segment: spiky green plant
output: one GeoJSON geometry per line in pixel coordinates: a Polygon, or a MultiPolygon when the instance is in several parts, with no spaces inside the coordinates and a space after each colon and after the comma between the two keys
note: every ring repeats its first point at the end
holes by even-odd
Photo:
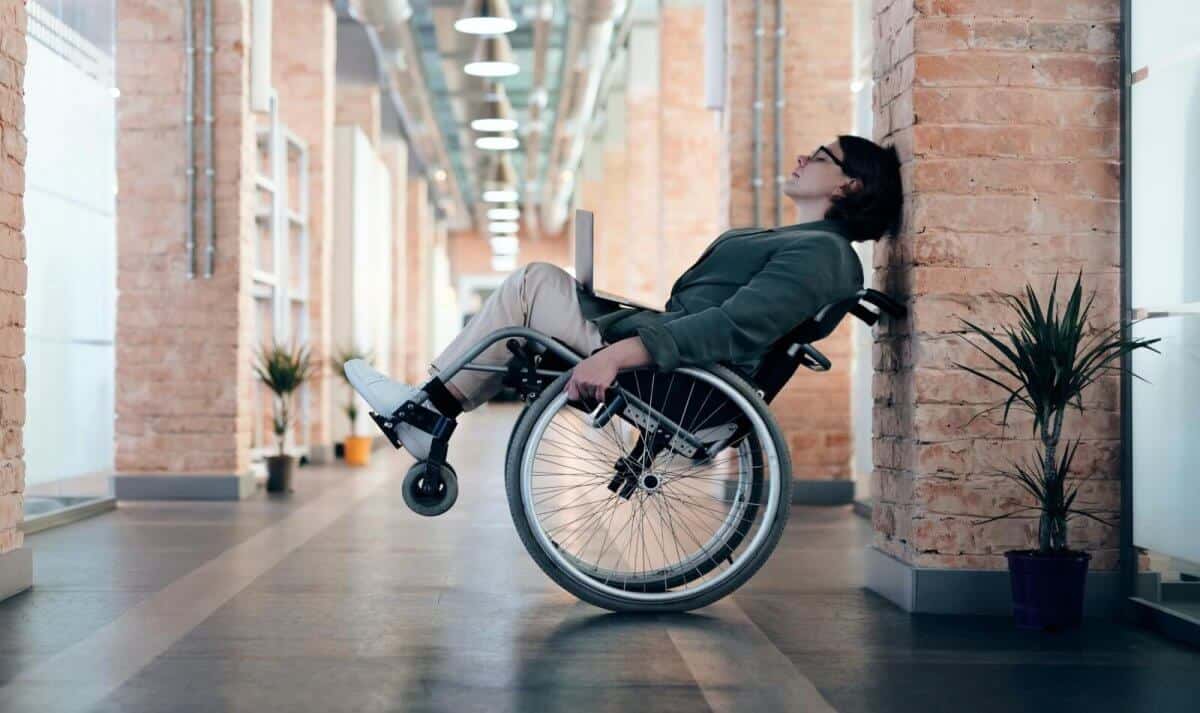
{"type": "Polygon", "coordinates": [[[342,410],[348,419],[351,438],[356,436],[356,421],[358,413],[358,409],[355,397],[355,392],[345,373],[344,366],[346,362],[355,359],[362,359],[370,363],[374,358],[373,352],[369,350],[364,351],[354,346],[349,346],[338,351],[331,360],[331,366],[347,386],[348,400],[342,405],[342,410]]]}
{"type": "Polygon", "coordinates": [[[1011,470],[1000,473],[1017,483],[1034,498],[1037,504],[988,519],[984,523],[1039,509],[1038,551],[1045,554],[1067,550],[1067,521],[1073,514],[1110,524],[1093,513],[1074,507],[1082,478],[1068,487],[1065,482],[1080,441],[1068,442],[1060,455],[1059,450],[1064,416],[1071,405],[1081,413],[1084,409],[1081,397],[1083,390],[1105,374],[1120,373],[1122,357],[1140,348],[1158,352],[1153,346],[1160,339],[1124,339],[1120,323],[1089,333],[1088,316],[1096,296],[1094,291],[1084,302],[1081,272],[1064,308],[1056,304],[1058,279],[1056,275],[1045,307],[1028,283],[1022,296],[1003,294],[1004,301],[1018,317],[1015,325],[1001,325],[998,336],[971,321],[961,320],[969,332],[982,337],[987,346],[967,340],[1001,373],[996,374],[955,362],[956,366],[1002,389],[1007,395],[1004,400],[975,417],[1003,408],[1002,424],[1006,425],[1012,409],[1027,410],[1033,417],[1032,430],[1041,442],[1032,459],[1013,463],[1011,470]]]}
{"type": "Polygon", "coordinates": [[[308,347],[287,347],[276,344],[262,346],[258,351],[253,369],[260,380],[273,394],[273,429],[279,446],[279,455],[284,455],[286,435],[291,422],[291,402],[295,394],[311,376],[313,367],[308,347]]]}

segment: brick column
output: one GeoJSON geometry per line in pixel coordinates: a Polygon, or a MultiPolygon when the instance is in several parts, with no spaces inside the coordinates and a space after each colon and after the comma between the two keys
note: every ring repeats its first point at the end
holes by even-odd
{"type": "MultiPolygon", "coordinates": [[[[1027,418],[1017,416],[1005,432],[994,418],[970,419],[998,395],[952,363],[989,367],[963,339],[959,317],[992,327],[1012,320],[994,292],[1018,292],[1028,280],[1044,293],[1054,273],[1084,272],[1085,287],[1099,291],[1094,311],[1097,325],[1118,319],[1119,243],[1118,3],[1113,0],[1082,0],[1074,3],[893,1],[876,4],[876,137],[895,142],[900,149],[907,192],[904,236],[881,243],[876,253],[876,272],[885,288],[909,302],[910,320],[877,331],[876,362],[875,476],[880,497],[874,513],[875,539],[868,557],[868,585],[913,611],[1008,612],[1007,576],[997,571],[1005,567],[1003,551],[1035,545],[1036,518],[1013,518],[979,526],[978,521],[1028,502],[1013,484],[991,473],[1032,452],[1027,418]]],[[[1092,478],[1079,497],[1085,505],[1115,512],[1118,508],[1118,385],[1114,378],[1097,385],[1084,399],[1088,413],[1067,416],[1070,437],[1084,437],[1074,469],[1092,478]]],[[[1115,574],[1104,573],[1117,563],[1118,532],[1078,517],[1071,522],[1071,546],[1093,552],[1088,606],[1117,597],[1115,574]]]]}
{"type": "Polygon", "coordinates": [[[357,84],[339,84],[336,89],[336,116],[335,121],[337,125],[356,125],[362,130],[373,147],[379,148],[381,137],[381,99],[379,87],[375,85],[357,84]]]}
{"type": "Polygon", "coordinates": [[[25,465],[23,459],[23,427],[25,420],[25,309],[26,277],[23,198],[25,185],[24,165],[25,159],[23,80],[26,57],[26,11],[22,0],[0,0],[0,321],[0,483],[0,600],[31,587],[32,581],[32,551],[24,547],[20,524],[23,518],[23,495],[25,487],[25,465]]]}
{"type": "Polygon", "coordinates": [[[406,324],[408,320],[408,277],[407,203],[408,197],[407,181],[409,155],[407,146],[403,141],[387,140],[381,148],[381,156],[391,176],[392,194],[391,198],[393,239],[391,286],[392,290],[391,315],[391,353],[389,357],[389,369],[398,379],[403,379],[406,372],[406,324]]]}
{"type": "MultiPolygon", "coordinates": [[[[782,148],[780,172],[787,175],[797,156],[850,131],[852,124],[852,102],[850,92],[853,21],[852,3],[848,0],[813,0],[801,4],[784,3],[782,148]]],[[[763,28],[760,74],[762,117],[758,131],[761,144],[760,207],[756,217],[753,210],[755,14],[752,2],[727,2],[727,65],[725,109],[722,116],[719,215],[721,228],[775,224],[776,205],[775,134],[775,4],[769,0],[762,3],[763,28]]],[[[849,321],[817,346],[835,364],[830,372],[818,374],[801,369],[772,403],[772,410],[780,422],[790,446],[794,477],[799,481],[848,481],[851,476],[852,441],[850,392],[851,326],[849,321]]],[[[817,482],[796,491],[797,499],[804,502],[809,491],[816,500],[847,500],[850,483],[832,484],[817,482]]],[[[785,196],[780,207],[780,224],[795,223],[794,209],[785,196]]]]}
{"type": "Polygon", "coordinates": [[[251,434],[253,319],[250,237],[253,233],[254,125],[247,98],[249,23],[248,0],[215,0],[213,68],[215,175],[214,265],[212,278],[204,277],[207,236],[203,166],[203,20],[199,2],[195,19],[197,46],[195,96],[197,184],[197,277],[189,280],[185,238],[187,228],[186,127],[184,120],[185,54],[181,5],[173,0],[118,0],[117,82],[121,93],[117,103],[118,215],[118,298],[117,305],[115,493],[122,498],[167,497],[237,498],[254,487],[248,460],[251,434]]]}
{"type": "Polygon", "coordinates": [[[721,231],[718,206],[721,180],[719,145],[721,137],[718,115],[704,107],[704,83],[703,60],[705,13],[704,3],[696,0],[663,0],[659,20],[661,93],[659,99],[660,145],[659,178],[661,182],[661,271],[659,288],[664,300],[676,278],[687,269],[721,231]]]}
{"type": "Polygon", "coordinates": [[[332,332],[330,323],[333,216],[333,134],[335,101],[336,15],[331,4],[322,0],[298,0],[273,3],[272,81],[278,93],[283,122],[308,144],[309,208],[309,346],[319,367],[308,387],[311,400],[311,422],[308,437],[312,461],[320,463],[329,460],[332,419],[341,417],[336,405],[340,380],[330,370],[332,332]]]}
{"type": "Polygon", "coordinates": [[[662,179],[660,172],[660,40],[657,23],[638,21],[630,31],[627,67],[628,71],[625,116],[628,145],[628,180],[626,184],[628,239],[624,257],[627,297],[651,304],[664,304],[669,293],[663,266],[662,179]]]}
{"type": "Polygon", "coordinates": [[[431,279],[430,270],[433,239],[430,213],[432,208],[428,200],[428,181],[422,177],[410,175],[407,180],[406,236],[407,262],[406,288],[407,292],[407,309],[404,332],[408,383],[418,383],[428,377],[428,348],[430,332],[427,316],[431,309],[431,279]]]}

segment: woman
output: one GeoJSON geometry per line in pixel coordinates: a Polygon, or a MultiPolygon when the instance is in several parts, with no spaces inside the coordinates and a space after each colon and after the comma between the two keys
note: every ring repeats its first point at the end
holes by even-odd
{"type": "MultiPolygon", "coordinates": [[[[769,229],[752,228],[727,231],[677,280],[663,312],[625,308],[582,292],[570,274],[546,262],[529,264],[512,273],[447,348],[431,363],[432,378],[416,388],[393,380],[358,359],[344,364],[348,379],[376,413],[388,415],[422,392],[430,398],[424,405],[450,418],[478,406],[500,390],[500,374],[461,370],[445,383],[435,375],[491,332],[504,327],[523,325],[553,337],[587,357],[575,366],[566,388],[569,399],[599,399],[621,369],[653,365],[664,372],[688,364],[732,363],[750,370],[775,341],[830,302],[853,296],[863,285],[862,268],[850,242],[876,239],[898,230],[902,201],[898,156],[894,148],[884,148],[866,139],[845,135],[799,158],[783,192],[796,205],[798,224],[769,229]]],[[[432,437],[405,422],[397,430],[404,447],[418,459],[427,458],[432,437]]],[[[511,356],[501,342],[480,353],[473,363],[503,365],[511,356]]]]}

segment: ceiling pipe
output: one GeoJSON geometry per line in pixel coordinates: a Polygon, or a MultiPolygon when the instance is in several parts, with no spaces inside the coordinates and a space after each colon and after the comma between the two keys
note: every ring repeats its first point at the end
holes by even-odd
{"type": "Polygon", "coordinates": [[[352,0],[334,0],[338,17],[360,23],[375,54],[380,71],[380,82],[383,99],[390,102],[399,117],[402,133],[408,144],[410,173],[425,177],[430,186],[430,201],[439,217],[446,217],[442,199],[450,198],[454,207],[454,229],[465,229],[474,223],[474,217],[468,206],[449,159],[445,144],[429,102],[428,92],[420,66],[418,50],[411,34],[409,21],[413,12],[408,0],[364,0],[365,19],[355,8],[352,0]],[[421,135],[425,133],[413,119],[392,80],[393,72],[402,73],[408,84],[424,124],[432,127],[428,141],[431,145],[433,157],[448,172],[447,180],[439,182],[433,177],[433,164],[421,149],[421,135]],[[383,28],[390,40],[385,46],[375,26],[383,28]],[[397,62],[397,56],[409,58],[402,66],[397,62]]]}
{"type": "Polygon", "coordinates": [[[610,72],[616,52],[625,42],[632,25],[633,3],[626,0],[611,0],[607,2],[591,3],[584,0],[577,0],[572,5],[572,18],[586,27],[583,38],[588,58],[578,89],[571,120],[575,129],[568,140],[565,155],[560,164],[550,164],[557,172],[546,188],[553,186],[550,201],[541,207],[547,233],[558,233],[566,223],[570,200],[583,152],[591,132],[590,127],[595,114],[602,87],[611,82],[610,72]]]}
{"type": "MultiPolygon", "coordinates": [[[[526,172],[524,189],[527,195],[532,196],[540,170],[539,162],[543,137],[545,133],[544,120],[544,112],[547,95],[546,82],[546,69],[549,39],[554,3],[550,0],[539,0],[536,10],[532,19],[533,47],[531,74],[531,93],[527,108],[528,122],[525,127],[526,172]]],[[[540,234],[540,223],[537,219],[537,210],[528,211],[527,228],[532,235],[536,236],[540,234]]]]}

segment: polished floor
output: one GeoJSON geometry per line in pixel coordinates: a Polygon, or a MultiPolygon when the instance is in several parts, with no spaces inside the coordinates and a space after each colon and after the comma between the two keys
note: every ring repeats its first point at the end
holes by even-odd
{"type": "Polygon", "coordinates": [[[921,711],[1195,711],[1200,697],[1200,653],[1145,632],[1093,620],[1075,634],[1045,635],[1016,631],[1005,618],[911,617],[861,587],[862,549],[869,540],[869,525],[843,509],[795,509],[783,542],[761,573],[734,596],[692,615],[614,616],[578,602],[556,588],[529,559],[511,528],[498,467],[515,407],[489,406],[467,416],[451,447],[463,494],[451,513],[430,521],[407,512],[397,488],[409,461],[403,454],[379,451],[370,469],[306,468],[298,472],[295,495],[281,500],[260,495],[241,503],[130,503],[111,513],[27,538],[35,553],[36,589],[0,604],[0,711],[147,713],[165,711],[514,711],[921,711]]]}

